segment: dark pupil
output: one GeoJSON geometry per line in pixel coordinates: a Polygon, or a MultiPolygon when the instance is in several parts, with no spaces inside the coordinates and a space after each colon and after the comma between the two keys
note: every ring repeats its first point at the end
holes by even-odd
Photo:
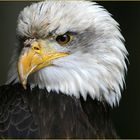
{"type": "Polygon", "coordinates": [[[68,41],[68,36],[66,35],[60,35],[62,36],[58,36],[57,39],[58,42],[64,42],[68,41]]]}

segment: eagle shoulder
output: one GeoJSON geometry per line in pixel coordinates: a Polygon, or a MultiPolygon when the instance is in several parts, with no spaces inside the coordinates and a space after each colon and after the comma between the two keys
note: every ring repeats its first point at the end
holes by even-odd
{"type": "Polygon", "coordinates": [[[44,89],[43,91],[37,87],[31,90],[28,87],[25,91],[19,83],[14,85],[5,85],[0,87],[0,129],[0,134],[1,138],[115,138],[117,137],[115,129],[113,127],[111,120],[109,116],[110,106],[102,102],[96,100],[92,100],[89,96],[85,102],[81,96],[80,100],[73,96],[69,96],[62,93],[56,93],[52,91],[49,93],[44,89]]]}

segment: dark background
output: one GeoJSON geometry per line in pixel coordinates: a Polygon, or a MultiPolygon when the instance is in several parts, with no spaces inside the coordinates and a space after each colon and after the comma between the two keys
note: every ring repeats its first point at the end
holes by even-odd
{"type": "MultiPolygon", "coordinates": [[[[140,89],[139,91],[140,85],[140,74],[139,76],[140,68],[140,2],[107,2],[103,1],[105,2],[98,2],[98,3],[106,8],[120,24],[122,33],[124,37],[126,40],[126,47],[129,53],[129,59],[130,63],[128,66],[128,73],[126,79],[126,88],[122,95],[122,98],[119,107],[115,108],[112,113],[113,119],[118,132],[121,138],[140,138],[140,89]]],[[[19,13],[25,6],[33,2],[0,2],[0,85],[4,84],[4,83],[6,79],[7,71],[9,67],[8,64],[12,53],[11,53],[15,46],[14,45],[16,41],[16,24],[17,20],[16,20],[19,13]]]]}

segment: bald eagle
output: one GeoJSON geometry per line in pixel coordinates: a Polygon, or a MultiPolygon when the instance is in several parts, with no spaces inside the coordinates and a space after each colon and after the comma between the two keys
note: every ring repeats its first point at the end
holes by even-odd
{"type": "Polygon", "coordinates": [[[121,97],[121,90],[123,89],[125,73],[128,70],[125,62],[128,53],[124,45],[124,39],[119,30],[119,24],[111,17],[110,13],[101,6],[94,2],[86,1],[57,1],[47,0],[49,1],[38,2],[24,8],[20,13],[18,19],[17,30],[18,44],[15,48],[12,58],[11,69],[10,67],[7,83],[0,87],[0,137],[3,138],[114,138],[118,137],[109,114],[112,108],[118,104],[121,97]]]}

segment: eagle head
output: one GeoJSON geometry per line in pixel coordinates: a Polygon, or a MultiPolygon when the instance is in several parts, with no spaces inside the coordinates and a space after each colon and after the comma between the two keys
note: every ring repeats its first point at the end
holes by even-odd
{"type": "Polygon", "coordinates": [[[47,92],[54,91],[57,93],[61,92],[61,93],[78,98],[81,96],[86,100],[88,94],[92,99],[96,99],[100,101],[104,101],[108,103],[112,106],[118,104],[121,97],[121,89],[123,89],[124,78],[125,72],[127,69],[125,61],[127,55],[127,51],[124,45],[124,39],[119,30],[118,24],[111,16],[108,11],[94,2],[86,1],[57,1],[47,0],[49,1],[38,2],[24,8],[20,13],[18,18],[17,33],[19,42],[15,49],[13,56],[12,66],[9,74],[8,83],[14,80],[14,83],[21,82],[25,90],[27,82],[32,89],[36,86],[42,89],[46,88],[47,92]]]}

